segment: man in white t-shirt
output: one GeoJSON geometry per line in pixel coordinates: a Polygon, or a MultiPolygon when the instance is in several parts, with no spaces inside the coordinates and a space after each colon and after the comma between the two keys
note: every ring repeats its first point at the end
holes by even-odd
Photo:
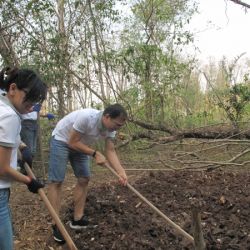
{"type": "MultiPolygon", "coordinates": [[[[121,128],[125,123],[127,119],[127,114],[124,108],[119,104],[114,104],[107,107],[103,112],[95,109],[85,109],[72,112],[59,121],[53,132],[50,147],[49,170],[49,179],[50,183],[48,187],[48,197],[52,205],[58,214],[60,210],[62,184],[65,178],[67,162],[70,161],[75,175],[77,179],[77,183],[74,192],[74,214],[73,219],[70,223],[70,227],[74,229],[79,229],[84,228],[88,225],[88,221],[84,213],[84,209],[86,200],[88,183],[90,178],[89,159],[92,155],[98,165],[104,164],[107,160],[113,169],[117,172],[120,177],[120,181],[123,185],[127,185],[127,176],[122,166],[116,153],[113,141],[117,130],[121,128]],[[94,143],[101,140],[105,140],[105,153],[106,157],[100,152],[92,148],[94,143]]],[[[55,225],[53,225],[53,234],[56,241],[61,243],[66,242],[55,225]]]]}

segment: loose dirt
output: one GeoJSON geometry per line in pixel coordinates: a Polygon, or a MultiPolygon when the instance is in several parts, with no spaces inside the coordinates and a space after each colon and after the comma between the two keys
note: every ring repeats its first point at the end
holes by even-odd
{"type": "MultiPolygon", "coordinates": [[[[244,250],[250,249],[250,171],[226,171],[218,169],[212,171],[150,171],[130,172],[130,184],[172,220],[193,236],[191,210],[194,204],[198,204],[201,217],[202,227],[207,249],[244,250]]],[[[62,211],[60,216],[73,240],[79,249],[108,249],[137,249],[157,250],[166,249],[194,249],[183,237],[179,235],[159,216],[146,204],[140,201],[138,197],[127,188],[119,185],[113,175],[107,170],[95,172],[90,187],[86,210],[91,225],[98,225],[81,231],[75,231],[69,228],[68,223],[72,215],[72,194],[74,183],[74,177],[69,173],[64,186],[64,199],[62,211]]],[[[52,235],[50,217],[44,204],[37,195],[29,193],[23,185],[15,184],[12,188],[11,203],[15,236],[15,249],[29,249],[33,250],[48,249],[52,250],[67,249],[67,245],[61,246],[54,242],[52,235]]]]}

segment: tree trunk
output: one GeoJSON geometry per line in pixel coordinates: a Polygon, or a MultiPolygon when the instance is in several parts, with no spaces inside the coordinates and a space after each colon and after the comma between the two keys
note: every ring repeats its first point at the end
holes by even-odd
{"type": "Polygon", "coordinates": [[[0,23],[0,54],[2,57],[5,65],[8,66],[19,66],[19,62],[16,54],[14,50],[11,42],[10,35],[5,30],[3,26],[2,28],[0,23]]]}
{"type": "Polygon", "coordinates": [[[68,49],[67,42],[65,29],[64,18],[64,14],[65,10],[64,5],[64,0],[59,0],[57,1],[58,7],[58,31],[60,39],[59,44],[59,48],[60,54],[58,62],[58,74],[60,77],[58,78],[57,85],[58,96],[59,116],[62,117],[66,114],[65,113],[66,107],[69,107],[68,103],[71,102],[72,96],[70,89],[70,84],[69,79],[65,79],[66,75],[66,72],[68,68],[68,54],[67,47],[68,49]],[[65,92],[67,96],[67,98],[65,98],[65,92]],[[64,81],[66,80],[67,82],[64,81]]]}
{"type": "Polygon", "coordinates": [[[89,8],[90,14],[93,27],[94,38],[95,42],[95,46],[97,57],[97,63],[98,67],[97,72],[98,78],[100,85],[102,96],[104,100],[108,99],[106,97],[105,89],[104,85],[103,76],[102,64],[100,59],[101,55],[101,53],[99,45],[98,36],[96,28],[97,26],[95,17],[93,13],[91,4],[91,0],[89,0],[87,1],[89,8]]]}

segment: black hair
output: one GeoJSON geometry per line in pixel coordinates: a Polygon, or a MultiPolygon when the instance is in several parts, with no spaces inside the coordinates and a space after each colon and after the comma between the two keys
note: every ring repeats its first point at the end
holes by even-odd
{"type": "Polygon", "coordinates": [[[0,88],[8,92],[11,84],[15,83],[18,89],[23,90],[27,93],[24,101],[27,101],[36,103],[40,103],[44,101],[46,97],[47,93],[47,86],[34,71],[29,69],[19,69],[16,67],[12,68],[8,67],[5,67],[0,73],[0,88]]]}
{"type": "Polygon", "coordinates": [[[126,111],[123,106],[117,103],[116,104],[108,105],[110,106],[106,107],[103,113],[103,115],[107,115],[107,113],[110,117],[110,118],[114,119],[118,117],[123,117],[121,118],[127,119],[128,116],[126,111]]]}

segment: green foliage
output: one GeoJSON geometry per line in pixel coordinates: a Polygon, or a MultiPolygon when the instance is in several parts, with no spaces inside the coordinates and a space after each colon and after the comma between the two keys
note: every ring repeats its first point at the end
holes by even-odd
{"type": "Polygon", "coordinates": [[[246,111],[246,107],[249,105],[250,99],[250,89],[249,85],[243,84],[235,84],[237,85],[233,85],[230,89],[224,90],[221,94],[222,98],[222,102],[219,102],[218,105],[219,107],[224,109],[227,113],[230,120],[236,124],[242,120],[243,116],[246,111]]]}
{"type": "MultiPolygon", "coordinates": [[[[249,86],[245,84],[236,84],[230,89],[225,89],[229,84],[227,79],[233,79],[234,67],[237,61],[228,66],[225,59],[221,63],[221,71],[211,73],[222,100],[223,111],[213,101],[212,91],[204,93],[201,92],[198,73],[194,71],[195,61],[183,58],[180,54],[188,43],[192,42],[192,33],[185,31],[185,26],[196,11],[196,5],[193,0],[149,0],[117,1],[113,0],[101,1],[90,1],[95,22],[90,22],[92,16],[87,1],[64,1],[64,11],[63,20],[59,19],[57,2],[49,0],[40,1],[34,0],[0,1],[1,23],[6,26],[13,47],[21,65],[28,65],[40,72],[47,83],[53,91],[50,97],[54,99],[47,105],[51,108],[55,106],[68,112],[67,105],[71,103],[72,109],[79,108],[73,105],[80,100],[82,106],[90,106],[98,108],[104,107],[104,101],[97,95],[102,91],[107,95],[106,102],[114,102],[118,101],[128,108],[133,117],[149,122],[160,123],[167,123],[175,127],[186,127],[201,126],[225,119],[225,111],[231,114],[230,118],[234,121],[242,120],[250,114],[249,99],[249,86]],[[129,16],[124,23],[121,16],[129,16]],[[129,4],[133,5],[130,13],[128,8],[129,4]],[[103,81],[102,89],[100,78],[101,73],[103,81]],[[61,99],[57,96],[60,91],[61,99]],[[124,3],[126,7],[120,6],[124,3]]],[[[246,73],[245,82],[249,78],[246,73]]]]}
{"type": "Polygon", "coordinates": [[[180,127],[192,128],[206,126],[214,123],[215,122],[214,118],[213,113],[205,111],[197,113],[185,117],[181,122],[180,125],[180,127]]]}
{"type": "Polygon", "coordinates": [[[161,121],[165,119],[164,115],[168,107],[166,106],[167,102],[168,93],[177,89],[181,85],[181,81],[188,66],[189,62],[184,62],[175,51],[175,47],[182,47],[192,40],[192,35],[182,29],[194,12],[195,8],[188,5],[188,1],[168,1],[158,0],[150,1],[146,0],[144,1],[136,1],[132,7],[132,11],[135,18],[132,22],[128,22],[122,34],[122,40],[124,44],[122,51],[120,53],[121,63],[125,69],[124,73],[127,79],[134,79],[133,85],[140,87],[140,94],[141,106],[144,107],[145,118],[149,120],[157,120],[161,121]]]}
{"type": "Polygon", "coordinates": [[[245,110],[246,105],[249,104],[250,100],[250,87],[249,85],[247,86],[243,84],[237,84],[232,87],[229,92],[228,107],[230,110],[231,108],[233,113],[234,113],[237,120],[241,119],[243,114],[245,110]]]}
{"type": "Polygon", "coordinates": [[[40,123],[40,127],[42,138],[41,136],[42,141],[42,145],[43,145],[45,149],[46,147],[48,150],[49,146],[50,140],[52,132],[56,125],[56,120],[50,121],[46,118],[41,118],[39,119],[40,123]]]}

